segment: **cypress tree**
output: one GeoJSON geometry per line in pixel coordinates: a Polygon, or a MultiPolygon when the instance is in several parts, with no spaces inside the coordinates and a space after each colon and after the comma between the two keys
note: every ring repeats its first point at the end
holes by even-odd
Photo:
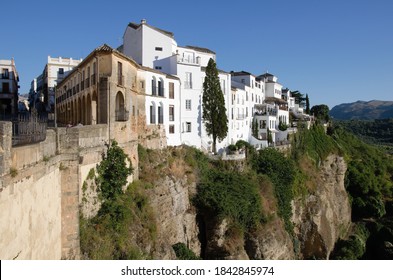
{"type": "Polygon", "coordinates": [[[207,134],[213,138],[213,153],[216,153],[216,144],[217,138],[220,142],[226,137],[228,130],[228,121],[226,113],[225,102],[223,93],[220,86],[220,83],[215,61],[212,59],[210,59],[206,68],[206,74],[203,85],[203,96],[202,101],[203,113],[203,117],[207,134]]]}
{"type": "Polygon", "coordinates": [[[306,106],[306,114],[310,114],[310,106],[308,94],[306,94],[306,100],[305,98],[306,106]]]}

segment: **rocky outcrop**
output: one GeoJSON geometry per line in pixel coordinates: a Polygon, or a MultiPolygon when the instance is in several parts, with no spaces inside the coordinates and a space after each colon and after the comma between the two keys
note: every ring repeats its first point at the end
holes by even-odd
{"type": "Polygon", "coordinates": [[[323,259],[327,259],[334,247],[335,242],[347,232],[351,223],[351,210],[348,195],[344,186],[344,179],[347,166],[343,158],[336,155],[331,155],[320,165],[315,191],[304,198],[298,199],[293,202],[293,222],[295,226],[295,235],[299,241],[300,251],[299,258],[308,259],[312,258],[323,259]]]}
{"type": "Polygon", "coordinates": [[[251,259],[285,260],[295,259],[294,251],[291,237],[285,230],[283,221],[276,216],[272,221],[268,222],[255,231],[250,233],[246,243],[246,248],[248,255],[251,259]]]}
{"type": "Polygon", "coordinates": [[[197,255],[199,255],[201,246],[198,236],[199,232],[196,216],[196,212],[189,199],[195,194],[196,188],[195,182],[189,183],[186,176],[181,179],[166,176],[158,182],[156,186],[148,191],[151,205],[155,209],[157,229],[157,243],[156,250],[153,254],[153,259],[177,259],[171,246],[177,243],[183,243],[197,255]]]}
{"type": "Polygon", "coordinates": [[[219,220],[213,219],[205,219],[205,225],[206,245],[204,253],[204,259],[214,259],[237,260],[248,260],[249,258],[245,250],[244,245],[244,240],[243,233],[240,229],[233,225],[227,219],[219,220]]]}

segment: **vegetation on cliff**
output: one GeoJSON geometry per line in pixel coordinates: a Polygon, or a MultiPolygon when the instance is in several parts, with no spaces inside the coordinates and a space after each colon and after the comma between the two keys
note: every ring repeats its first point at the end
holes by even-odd
{"type": "MultiPolygon", "coordinates": [[[[197,186],[190,198],[200,217],[206,221],[200,223],[200,234],[208,238],[206,223],[225,221],[226,233],[225,242],[236,242],[237,246],[229,244],[227,249],[243,246],[249,240],[256,240],[255,233],[262,227],[277,226],[277,215],[281,218],[287,231],[296,242],[292,221],[292,200],[313,194],[317,185],[323,183],[318,181],[319,167],[329,154],[341,154],[348,162],[348,170],[346,174],[346,188],[351,197],[353,222],[356,222],[348,237],[338,242],[332,258],[341,259],[373,258],[382,253],[390,257],[389,244],[393,244],[393,228],[389,217],[393,211],[393,164],[390,158],[379,150],[364,143],[340,127],[329,127],[326,134],[323,126],[315,125],[308,130],[300,124],[298,133],[292,136],[292,150],[286,154],[270,148],[258,151],[248,144],[243,142],[236,143],[236,147],[246,149],[247,160],[240,162],[227,162],[219,160],[213,160],[196,149],[184,146],[155,151],[138,146],[139,160],[139,180],[132,184],[124,191],[124,180],[130,173],[132,169],[121,149],[115,144],[109,148],[97,170],[99,187],[102,206],[96,217],[89,219],[81,218],[81,249],[87,259],[125,259],[152,258],[158,230],[155,220],[155,214],[147,191],[157,187],[157,183],[164,177],[186,179],[187,184],[197,186]]],[[[183,243],[169,244],[178,259],[192,259],[199,258],[183,243]]],[[[216,256],[221,257],[227,256],[221,252],[216,256]]]]}
{"type": "Polygon", "coordinates": [[[148,198],[145,193],[143,185],[136,182],[128,186],[127,190],[123,193],[123,189],[127,182],[127,178],[133,170],[130,162],[127,156],[114,140],[104,155],[101,162],[97,167],[97,174],[96,181],[98,188],[99,197],[101,198],[102,204],[98,213],[94,218],[88,219],[80,216],[80,233],[82,257],[88,259],[139,259],[149,257],[141,249],[143,244],[147,245],[154,242],[156,229],[152,209],[148,202],[148,198]]]}
{"type": "Polygon", "coordinates": [[[334,120],[334,124],[336,127],[338,126],[352,133],[361,139],[368,144],[375,145],[388,153],[393,154],[393,118],[389,119],[363,120],[334,120]]]}

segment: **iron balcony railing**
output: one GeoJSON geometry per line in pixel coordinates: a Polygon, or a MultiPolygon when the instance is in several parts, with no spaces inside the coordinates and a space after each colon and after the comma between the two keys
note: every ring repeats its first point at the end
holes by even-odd
{"type": "Polygon", "coordinates": [[[46,138],[47,120],[47,116],[39,116],[36,110],[32,108],[32,113],[28,114],[19,115],[17,118],[12,121],[12,144],[13,146],[29,144],[41,142],[45,140],[46,138]]]}
{"type": "Polygon", "coordinates": [[[129,119],[129,111],[123,108],[123,109],[116,110],[115,115],[115,120],[118,121],[128,121],[129,119]]]}

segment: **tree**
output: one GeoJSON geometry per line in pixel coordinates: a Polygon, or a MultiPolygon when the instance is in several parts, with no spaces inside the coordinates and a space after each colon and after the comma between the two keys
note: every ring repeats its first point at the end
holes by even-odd
{"type": "Polygon", "coordinates": [[[308,94],[306,94],[305,103],[306,101],[306,114],[310,114],[310,106],[308,94]]]}
{"type": "Polygon", "coordinates": [[[114,200],[118,195],[123,193],[123,188],[127,182],[127,177],[132,174],[133,170],[130,159],[118,145],[116,141],[113,140],[110,146],[108,144],[108,149],[106,154],[103,154],[103,159],[97,167],[98,177],[97,183],[98,183],[102,198],[104,203],[110,202],[114,200]]]}
{"type": "Polygon", "coordinates": [[[217,139],[220,141],[226,137],[228,130],[228,121],[226,113],[225,103],[224,96],[221,89],[217,70],[215,61],[212,59],[210,59],[206,68],[206,74],[203,85],[203,97],[202,101],[203,111],[203,117],[206,129],[207,134],[213,138],[213,144],[212,148],[214,153],[216,153],[216,143],[217,139]]]}
{"type": "Polygon", "coordinates": [[[329,113],[329,108],[327,105],[323,104],[319,105],[316,105],[312,107],[310,113],[314,115],[317,119],[323,122],[329,122],[330,118],[329,113]]]}
{"type": "Polygon", "coordinates": [[[303,95],[300,91],[296,90],[296,91],[291,92],[292,97],[296,98],[295,99],[295,103],[298,104],[302,104],[305,99],[304,97],[304,93],[303,95]]]}

